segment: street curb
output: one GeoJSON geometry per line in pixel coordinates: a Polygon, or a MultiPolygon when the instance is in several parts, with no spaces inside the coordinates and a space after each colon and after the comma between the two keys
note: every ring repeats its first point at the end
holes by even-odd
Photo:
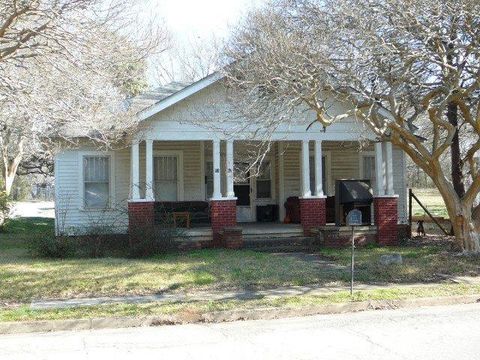
{"type": "Polygon", "coordinates": [[[298,308],[263,308],[243,310],[221,311],[202,314],[190,313],[184,313],[173,315],[167,315],[132,317],[123,317],[38,321],[16,322],[6,322],[0,323],[0,335],[27,333],[84,330],[108,329],[155,326],[194,323],[206,323],[227,322],[243,320],[267,320],[283,318],[330,314],[336,314],[374,310],[380,310],[421,307],[426,306],[436,306],[462,304],[480,303],[480,294],[474,295],[431,298],[421,298],[398,300],[377,300],[323,305],[298,308]]]}

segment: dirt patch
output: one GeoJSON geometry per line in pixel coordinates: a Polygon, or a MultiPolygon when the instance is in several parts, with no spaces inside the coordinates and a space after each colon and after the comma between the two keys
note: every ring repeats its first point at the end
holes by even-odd
{"type": "Polygon", "coordinates": [[[406,244],[413,247],[429,246],[433,245],[438,246],[442,246],[446,249],[452,249],[455,240],[454,236],[450,236],[434,234],[428,234],[424,236],[415,236],[408,240],[406,244]]]}

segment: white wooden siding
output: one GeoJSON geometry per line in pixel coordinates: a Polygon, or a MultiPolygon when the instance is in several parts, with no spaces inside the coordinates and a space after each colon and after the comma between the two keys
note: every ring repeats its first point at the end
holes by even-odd
{"type": "MultiPolygon", "coordinates": [[[[89,227],[114,224],[118,232],[126,232],[128,223],[127,200],[129,196],[130,178],[130,148],[115,151],[114,158],[114,166],[115,200],[114,209],[105,211],[82,209],[82,189],[80,185],[81,164],[79,154],[83,151],[93,150],[93,148],[83,147],[77,150],[66,150],[57,155],[55,163],[57,229],[67,233],[76,234],[88,230],[89,227]]],[[[170,141],[164,142],[154,141],[154,151],[174,150],[183,152],[184,190],[184,200],[204,200],[204,175],[201,164],[202,158],[208,160],[211,156],[211,142],[205,141],[203,157],[201,153],[202,147],[200,141],[170,141]]],[[[326,169],[328,188],[326,193],[333,196],[335,180],[345,178],[358,178],[360,173],[359,149],[356,143],[324,141],[322,145],[324,154],[330,154],[329,168],[326,169]]],[[[301,145],[299,141],[284,142],[284,174],[283,187],[285,199],[291,196],[298,196],[300,192],[300,157],[301,145]]],[[[405,168],[405,156],[401,150],[394,148],[393,154],[394,168],[394,190],[399,196],[398,208],[399,212],[399,222],[404,223],[407,219],[407,212],[405,168]]],[[[272,201],[277,202],[280,182],[278,176],[278,149],[272,153],[272,170],[274,171],[272,201]]],[[[143,184],[145,180],[145,146],[141,143],[140,150],[140,180],[143,184]]],[[[241,154],[245,144],[235,142],[235,162],[242,158],[241,154]]],[[[364,151],[372,151],[368,148],[364,151]]]]}
{"type": "Polygon", "coordinates": [[[83,147],[77,150],[65,150],[57,155],[55,165],[56,199],[55,203],[56,219],[56,229],[57,233],[76,234],[81,234],[94,227],[109,230],[113,228],[120,233],[126,231],[128,224],[128,215],[126,209],[127,202],[129,195],[130,169],[130,150],[126,149],[115,151],[113,158],[114,164],[114,171],[111,175],[111,181],[113,181],[114,203],[111,204],[111,209],[103,210],[83,209],[83,189],[81,176],[82,168],[81,153],[85,151],[92,151],[96,149],[89,147],[83,147]]]}

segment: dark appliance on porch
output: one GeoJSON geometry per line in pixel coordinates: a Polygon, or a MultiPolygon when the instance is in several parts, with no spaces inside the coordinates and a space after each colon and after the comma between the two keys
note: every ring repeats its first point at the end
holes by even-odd
{"type": "Polygon", "coordinates": [[[335,185],[335,222],[337,226],[342,226],[346,225],[346,217],[349,212],[354,209],[359,209],[362,213],[363,225],[370,225],[371,221],[371,207],[373,200],[372,191],[370,185],[370,180],[347,179],[349,180],[336,180],[335,185]]]}

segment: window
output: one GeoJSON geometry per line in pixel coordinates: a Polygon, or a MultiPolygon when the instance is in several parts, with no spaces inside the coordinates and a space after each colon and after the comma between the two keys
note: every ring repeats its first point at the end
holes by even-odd
{"type": "Polygon", "coordinates": [[[161,201],[177,201],[179,196],[178,195],[178,157],[175,155],[168,155],[164,156],[154,156],[154,188],[155,198],[161,201]]]}
{"type": "Polygon", "coordinates": [[[370,185],[372,189],[376,189],[375,162],[375,156],[373,155],[363,155],[363,160],[362,164],[363,176],[364,179],[368,179],[371,181],[370,185]]]}
{"type": "Polygon", "coordinates": [[[110,156],[83,156],[83,170],[84,192],[84,207],[87,208],[101,209],[108,208],[110,204],[110,156]]]}
{"type": "MultiPolygon", "coordinates": [[[[314,195],[316,194],[316,190],[315,169],[315,160],[314,156],[310,156],[309,161],[310,165],[310,186],[311,194],[314,195]]],[[[322,157],[322,185],[324,194],[328,193],[327,192],[326,183],[326,157],[324,154],[322,157]]]]}
{"type": "Polygon", "coordinates": [[[256,181],[257,189],[257,199],[271,198],[271,187],[272,183],[271,178],[271,165],[269,161],[262,163],[259,170],[259,174],[256,181]]]}

